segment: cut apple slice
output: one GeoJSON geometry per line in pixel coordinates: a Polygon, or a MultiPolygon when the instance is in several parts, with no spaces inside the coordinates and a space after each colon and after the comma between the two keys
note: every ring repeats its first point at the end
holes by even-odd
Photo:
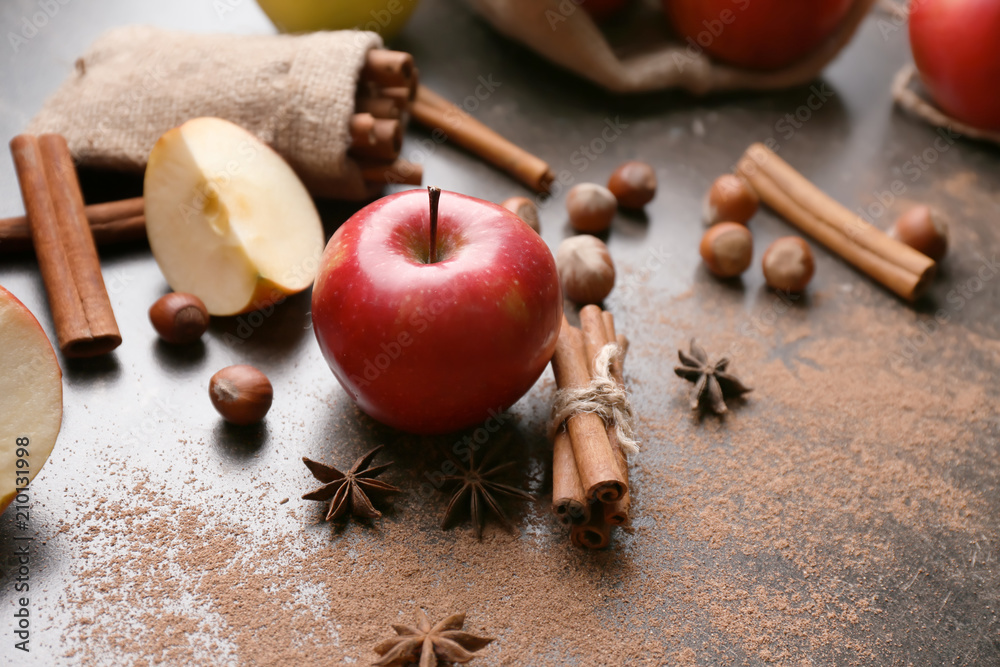
{"type": "Polygon", "coordinates": [[[62,374],[52,345],[33,314],[7,290],[0,286],[0,470],[5,471],[0,477],[0,513],[10,505],[17,495],[37,474],[50,455],[59,433],[62,417],[62,374]]]}
{"type": "Polygon", "coordinates": [[[262,308],[312,285],[324,246],[324,235],[319,215],[307,190],[287,163],[277,153],[244,129],[220,118],[196,118],[163,134],[150,153],[144,181],[145,212],[148,240],[154,256],[172,290],[198,295],[212,315],[232,315],[262,308]]]}

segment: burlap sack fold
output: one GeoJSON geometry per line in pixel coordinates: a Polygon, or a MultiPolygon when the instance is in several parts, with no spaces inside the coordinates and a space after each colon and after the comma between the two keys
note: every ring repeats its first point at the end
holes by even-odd
{"type": "Polygon", "coordinates": [[[215,115],[241,125],[277,151],[291,164],[313,194],[351,200],[365,199],[366,188],[358,166],[348,158],[349,130],[359,73],[369,49],[381,47],[382,41],[376,33],[352,31],[322,32],[299,36],[192,34],[168,31],[146,26],[127,26],[104,33],[76,63],[75,71],[46,103],[25,131],[36,134],[53,131],[65,136],[77,162],[84,165],[126,170],[143,170],[151,147],[164,132],[192,118],[215,115]]]}
{"type": "Polygon", "coordinates": [[[697,44],[684,43],[666,29],[668,21],[659,7],[659,0],[636,8],[627,18],[627,25],[616,25],[605,34],[575,0],[466,0],[500,32],[524,44],[549,60],[613,92],[625,93],[680,88],[698,94],[729,90],[761,90],[785,88],[809,82],[830,62],[850,40],[875,0],[856,0],[836,33],[815,51],[799,62],[789,67],[773,71],[743,70],[712,61],[697,44]]]}
{"type": "Polygon", "coordinates": [[[933,126],[950,130],[953,134],[977,140],[990,142],[1000,145],[1000,131],[981,129],[953,118],[937,107],[921,83],[915,67],[907,64],[897,73],[892,85],[893,98],[898,106],[913,116],[933,126]]]}

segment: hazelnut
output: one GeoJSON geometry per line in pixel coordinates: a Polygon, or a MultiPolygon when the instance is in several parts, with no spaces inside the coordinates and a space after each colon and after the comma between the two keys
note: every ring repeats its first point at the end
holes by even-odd
{"type": "Polygon", "coordinates": [[[713,225],[722,222],[735,222],[746,225],[758,209],[759,199],[755,192],[739,177],[731,174],[726,174],[717,178],[706,195],[703,204],[703,219],[706,224],[713,225]]]}
{"type": "Polygon", "coordinates": [[[252,365],[234,365],[222,369],[212,376],[209,386],[210,397],[214,407],[225,420],[238,425],[245,425],[257,423],[263,419],[271,406],[273,395],[272,385],[266,376],[252,365]]]}
{"type": "Polygon", "coordinates": [[[946,253],[948,246],[948,227],[933,215],[929,206],[919,205],[910,209],[898,218],[889,232],[890,236],[913,248],[936,261],[942,259],[946,253]]]}
{"type": "Polygon", "coordinates": [[[588,233],[598,233],[606,231],[610,226],[617,208],[617,200],[610,190],[602,186],[591,183],[580,183],[571,188],[567,196],[566,205],[571,225],[576,231],[588,233]]]}
{"type": "Polygon", "coordinates": [[[556,265],[564,296],[579,304],[597,304],[602,302],[612,290],[615,282],[615,268],[606,244],[594,236],[584,234],[565,239],[559,246],[556,253],[556,265]]]}
{"type": "Polygon", "coordinates": [[[700,253],[708,269],[718,277],[727,278],[738,276],[748,268],[752,260],[753,247],[751,231],[743,225],[733,222],[723,222],[710,227],[705,233],[700,244],[700,253]]]}
{"type": "Polygon", "coordinates": [[[657,185],[656,173],[649,164],[639,161],[628,161],[619,166],[612,174],[608,182],[608,188],[616,198],[620,206],[630,209],[641,209],[655,196],[657,185]]]}
{"type": "Polygon", "coordinates": [[[538,210],[534,202],[528,198],[521,196],[516,196],[506,200],[500,205],[515,214],[536,232],[540,232],[540,224],[538,210]]]}
{"type": "Polygon", "coordinates": [[[210,318],[205,304],[197,296],[187,293],[173,292],[160,298],[150,307],[149,314],[152,325],[164,341],[174,344],[186,344],[198,340],[208,327],[210,318]]]}
{"type": "Polygon", "coordinates": [[[768,247],[763,256],[762,263],[763,272],[767,285],[774,289],[790,292],[800,292],[805,290],[814,273],[815,267],[813,255],[809,246],[804,240],[798,237],[783,237],[776,240],[768,247]]]}

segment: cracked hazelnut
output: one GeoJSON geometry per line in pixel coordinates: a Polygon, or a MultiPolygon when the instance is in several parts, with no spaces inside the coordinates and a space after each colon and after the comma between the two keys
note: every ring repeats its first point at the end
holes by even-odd
{"type": "Polygon", "coordinates": [[[937,219],[928,206],[924,205],[919,205],[910,209],[898,218],[889,232],[890,236],[913,248],[934,260],[938,261],[943,258],[947,251],[948,245],[948,226],[937,219]]]}
{"type": "Polygon", "coordinates": [[[700,253],[708,269],[717,276],[723,278],[731,278],[739,275],[745,271],[751,263],[753,250],[752,235],[749,229],[743,225],[733,222],[724,222],[711,226],[704,234],[700,244],[700,253]]]}
{"type": "Polygon", "coordinates": [[[210,319],[206,306],[197,296],[188,293],[174,292],[160,298],[150,307],[149,316],[153,327],[164,341],[174,344],[182,344],[191,343],[199,339],[208,327],[210,319]]]}
{"type": "Polygon", "coordinates": [[[235,365],[224,368],[211,377],[209,388],[210,397],[214,407],[225,420],[238,425],[254,424],[263,420],[272,403],[273,391],[271,383],[261,371],[250,365],[235,365]]]}
{"type": "Polygon", "coordinates": [[[631,209],[641,209],[654,198],[657,186],[657,181],[655,172],[649,164],[639,161],[628,161],[619,166],[611,175],[607,187],[616,198],[621,207],[631,209]]]}
{"type": "Polygon", "coordinates": [[[706,195],[703,204],[703,219],[706,224],[713,225],[722,222],[734,222],[746,225],[756,212],[759,204],[759,200],[756,194],[740,177],[730,174],[726,174],[717,178],[706,195]]]}
{"type": "Polygon", "coordinates": [[[538,210],[535,204],[531,199],[521,196],[516,196],[506,200],[500,205],[512,212],[524,221],[530,227],[535,231],[540,233],[540,224],[538,210]]]}
{"type": "Polygon", "coordinates": [[[776,240],[768,247],[763,256],[762,263],[763,272],[767,285],[774,289],[795,293],[805,290],[814,273],[815,267],[813,255],[809,246],[804,240],[798,237],[783,237],[776,240]]]}
{"type": "Polygon", "coordinates": [[[609,227],[617,209],[617,200],[610,190],[602,186],[591,183],[580,183],[571,188],[567,196],[566,205],[571,225],[576,231],[588,233],[598,233],[606,231],[609,227]]]}
{"type": "Polygon", "coordinates": [[[583,234],[565,239],[558,248],[556,254],[556,265],[564,296],[579,304],[597,304],[602,302],[612,290],[615,282],[615,269],[606,244],[594,236],[583,234]]]}

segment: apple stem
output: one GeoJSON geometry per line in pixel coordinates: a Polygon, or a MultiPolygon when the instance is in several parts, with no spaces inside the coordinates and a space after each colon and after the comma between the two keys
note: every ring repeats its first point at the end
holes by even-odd
{"type": "Polygon", "coordinates": [[[429,263],[436,263],[437,259],[437,250],[436,246],[437,236],[438,210],[438,205],[441,192],[440,188],[432,186],[428,186],[430,214],[430,232],[429,255],[429,263]]]}

